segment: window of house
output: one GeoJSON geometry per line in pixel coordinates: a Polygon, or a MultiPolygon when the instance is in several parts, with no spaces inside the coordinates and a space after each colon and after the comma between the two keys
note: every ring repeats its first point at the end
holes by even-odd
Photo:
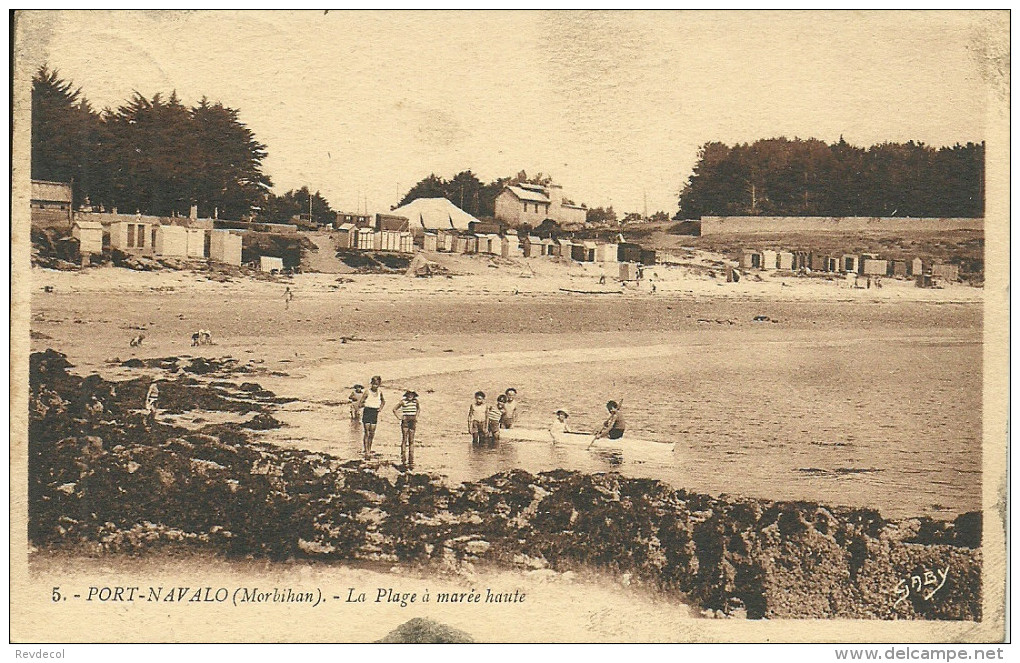
{"type": "Polygon", "coordinates": [[[135,224],[127,224],[127,247],[134,247],[135,243],[135,224]]]}
{"type": "Polygon", "coordinates": [[[143,225],[139,224],[138,227],[138,241],[137,245],[140,249],[145,247],[145,230],[143,225]]]}
{"type": "Polygon", "coordinates": [[[154,226],[151,231],[151,245],[154,249],[156,242],[156,229],[154,226]]]}

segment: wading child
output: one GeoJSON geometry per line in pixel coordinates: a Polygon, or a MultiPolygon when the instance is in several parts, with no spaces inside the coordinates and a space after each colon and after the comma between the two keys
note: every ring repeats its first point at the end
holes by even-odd
{"type": "Polygon", "coordinates": [[[479,391],[475,393],[473,403],[470,405],[468,415],[468,431],[472,438],[472,445],[477,446],[483,444],[487,438],[486,427],[489,407],[485,403],[486,396],[484,392],[479,391]]]}
{"type": "Polygon", "coordinates": [[[409,469],[413,468],[414,462],[414,454],[413,449],[417,418],[420,411],[420,406],[418,402],[418,395],[413,391],[406,391],[402,399],[395,407],[393,411],[401,425],[402,438],[401,443],[401,455],[402,463],[409,469]]]}
{"type": "Polygon", "coordinates": [[[556,411],[555,415],[557,420],[552,424],[551,429],[554,433],[568,433],[572,432],[567,422],[569,416],[567,412],[561,409],[556,411]]]}
{"type": "Polygon", "coordinates": [[[500,425],[506,414],[507,395],[502,394],[497,397],[497,402],[495,407],[489,408],[487,415],[487,431],[490,443],[494,445],[499,442],[499,437],[500,425]]]}
{"type": "Polygon", "coordinates": [[[355,422],[361,421],[361,403],[364,393],[364,387],[360,384],[355,384],[348,398],[350,413],[350,419],[355,422]]]}
{"type": "Polygon", "coordinates": [[[501,421],[501,427],[505,429],[510,429],[516,421],[516,416],[518,404],[516,400],[517,394],[517,390],[512,387],[505,390],[505,413],[501,421]]]}
{"type": "Polygon", "coordinates": [[[372,376],[370,383],[370,389],[363,394],[361,399],[362,419],[364,430],[363,446],[366,459],[370,456],[375,433],[378,421],[378,413],[385,404],[385,400],[381,387],[381,376],[372,376]]]}

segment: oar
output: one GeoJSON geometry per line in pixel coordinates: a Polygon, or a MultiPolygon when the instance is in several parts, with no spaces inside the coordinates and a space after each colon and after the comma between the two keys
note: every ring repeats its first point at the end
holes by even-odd
{"type": "Polygon", "coordinates": [[[586,450],[590,450],[590,449],[599,438],[597,433],[596,432],[593,436],[592,440],[586,449],[586,450]]]}

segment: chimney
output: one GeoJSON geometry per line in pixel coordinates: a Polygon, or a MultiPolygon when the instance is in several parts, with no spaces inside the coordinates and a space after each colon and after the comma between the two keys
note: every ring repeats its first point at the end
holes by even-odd
{"type": "Polygon", "coordinates": [[[556,215],[562,204],[563,195],[562,192],[562,186],[551,182],[547,187],[547,195],[550,200],[550,216],[554,218],[558,218],[556,215]]]}
{"type": "Polygon", "coordinates": [[[189,218],[192,219],[198,219],[198,208],[197,204],[192,204],[190,209],[189,218]]]}

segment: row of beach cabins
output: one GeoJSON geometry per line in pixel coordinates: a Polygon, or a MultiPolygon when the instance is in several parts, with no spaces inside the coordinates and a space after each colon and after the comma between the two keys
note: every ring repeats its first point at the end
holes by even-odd
{"type": "Polygon", "coordinates": [[[464,232],[455,230],[417,233],[395,230],[382,230],[345,224],[335,231],[338,247],[342,250],[385,251],[412,253],[420,248],[427,253],[439,252],[470,255],[488,255],[506,258],[533,257],[564,258],[579,262],[630,262],[655,265],[656,253],[631,243],[608,243],[567,239],[542,238],[530,235],[520,236],[512,229],[501,235],[493,232],[464,232]]]}
{"type": "Polygon", "coordinates": [[[72,222],[72,234],[79,242],[79,251],[83,256],[103,253],[104,233],[108,233],[110,247],[126,254],[187,259],[206,259],[232,265],[241,265],[242,236],[227,229],[213,229],[211,220],[181,220],[185,225],[157,217],[96,214],[82,214],[72,222]]]}
{"type": "Polygon", "coordinates": [[[835,255],[819,252],[771,250],[745,250],[741,254],[739,262],[741,268],[747,269],[802,271],[848,274],[855,274],[863,276],[883,276],[904,278],[913,277],[928,277],[954,281],[959,281],[959,265],[926,261],[916,257],[909,261],[882,259],[874,254],[849,254],[835,255]]]}

